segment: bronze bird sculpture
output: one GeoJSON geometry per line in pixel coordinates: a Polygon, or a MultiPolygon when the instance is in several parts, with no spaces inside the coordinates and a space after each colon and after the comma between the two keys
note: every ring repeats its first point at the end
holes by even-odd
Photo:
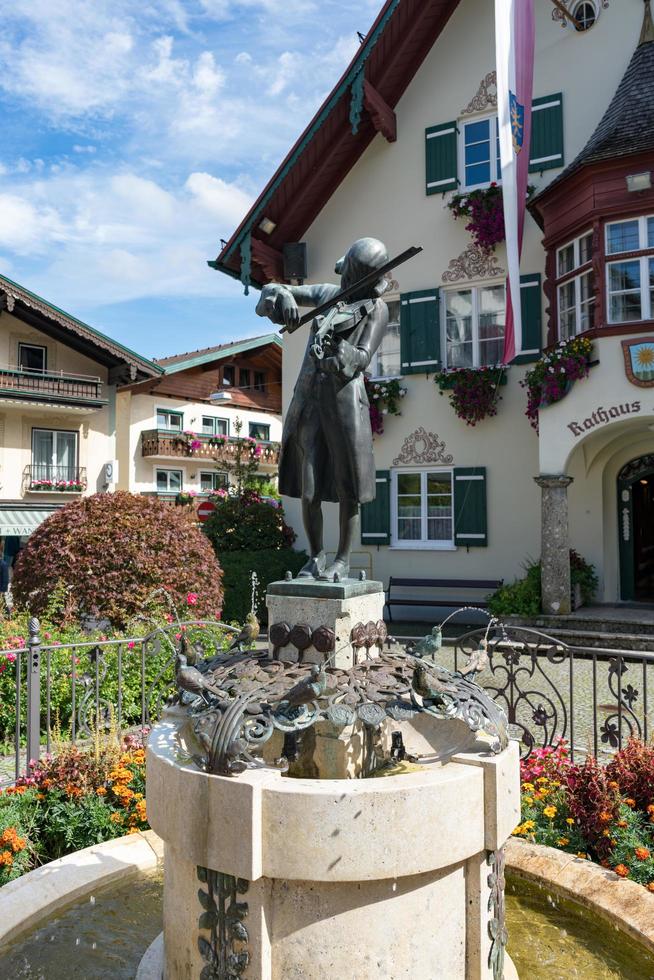
{"type": "Polygon", "coordinates": [[[442,631],[440,625],[435,625],[429,634],[417,641],[410,649],[411,655],[422,657],[428,657],[434,661],[437,651],[442,647],[442,631]]]}
{"type": "Polygon", "coordinates": [[[251,647],[259,636],[260,626],[258,621],[253,611],[247,614],[245,623],[240,632],[235,638],[226,652],[236,651],[240,653],[251,647]]]}
{"type": "Polygon", "coordinates": [[[458,673],[461,677],[465,677],[471,674],[478,673],[484,670],[487,666],[489,662],[489,658],[487,650],[488,644],[487,639],[482,639],[479,644],[478,648],[471,655],[467,663],[458,673]]]}
{"type": "Polygon", "coordinates": [[[176,683],[179,690],[192,695],[201,697],[209,705],[208,692],[220,699],[227,699],[226,693],[214,685],[211,680],[196,668],[188,665],[187,658],[184,653],[178,653],[176,665],[176,683]]]}
{"type": "Polygon", "coordinates": [[[283,712],[287,713],[289,709],[296,708],[311,703],[325,693],[327,686],[327,678],[324,665],[320,666],[312,663],[309,675],[301,680],[292,687],[280,701],[279,706],[283,712]]]}
{"type": "Polygon", "coordinates": [[[444,700],[443,695],[448,694],[457,694],[457,688],[454,683],[450,683],[445,679],[440,677],[423,662],[417,662],[414,668],[412,682],[413,690],[422,697],[423,701],[432,701],[443,704],[444,700]]]}

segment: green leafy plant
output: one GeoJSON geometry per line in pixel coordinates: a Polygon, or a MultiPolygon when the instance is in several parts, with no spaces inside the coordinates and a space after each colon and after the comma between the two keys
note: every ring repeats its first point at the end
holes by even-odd
{"type": "Polygon", "coordinates": [[[97,494],[68,504],[48,517],[33,533],[17,559],[12,587],[17,606],[39,616],[47,609],[51,593],[58,587],[65,588],[67,597],[66,614],[69,620],[86,615],[105,618],[118,628],[143,611],[144,606],[156,592],[161,613],[168,610],[170,601],[183,609],[188,593],[196,594],[195,615],[199,618],[218,618],[222,602],[221,571],[214,552],[186,508],[173,507],[153,497],[118,492],[97,494]]]}
{"type": "Polygon", "coordinates": [[[462,368],[438,372],[433,376],[441,395],[449,391],[450,402],[457,416],[469,425],[473,426],[484,419],[497,414],[497,404],[500,399],[499,388],[507,383],[506,367],[483,367],[481,368],[462,368]]]}
{"type": "Polygon", "coordinates": [[[228,495],[216,500],[216,508],[203,526],[203,531],[213,545],[217,554],[222,557],[226,552],[245,550],[261,550],[287,548],[291,547],[295,540],[295,533],[285,522],[283,508],[261,498],[257,491],[245,490],[238,495],[228,495]]]}
{"type": "MultiPolygon", "coordinates": [[[[538,561],[525,563],[526,573],[524,577],[501,587],[489,597],[488,608],[492,615],[500,618],[509,615],[528,617],[538,616],[541,612],[541,565],[538,561]]],[[[575,551],[571,548],[570,553],[571,583],[572,589],[579,585],[584,602],[589,604],[595,596],[598,586],[598,579],[594,567],[575,551]]]]}
{"type": "Polygon", "coordinates": [[[283,579],[286,571],[291,571],[294,576],[307,561],[307,554],[287,548],[262,550],[252,549],[224,552],[221,559],[225,575],[225,591],[223,613],[225,622],[243,622],[251,607],[251,577],[253,572],[257,574],[258,585],[255,599],[257,616],[261,622],[267,621],[267,611],[265,603],[266,586],[271,582],[283,579]]]}

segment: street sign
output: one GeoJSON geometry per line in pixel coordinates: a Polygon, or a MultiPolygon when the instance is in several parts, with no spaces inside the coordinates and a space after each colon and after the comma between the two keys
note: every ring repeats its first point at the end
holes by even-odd
{"type": "Polygon", "coordinates": [[[215,504],[209,501],[202,501],[197,508],[197,515],[199,522],[204,523],[208,519],[215,510],[215,504]]]}

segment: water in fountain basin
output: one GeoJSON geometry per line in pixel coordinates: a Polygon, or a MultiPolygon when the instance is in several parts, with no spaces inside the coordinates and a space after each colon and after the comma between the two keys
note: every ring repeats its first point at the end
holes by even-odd
{"type": "Polygon", "coordinates": [[[126,883],[107,887],[68,909],[28,935],[0,949],[0,979],[10,980],[133,980],[140,960],[148,945],[162,929],[162,873],[156,872],[132,878],[126,883]]]}

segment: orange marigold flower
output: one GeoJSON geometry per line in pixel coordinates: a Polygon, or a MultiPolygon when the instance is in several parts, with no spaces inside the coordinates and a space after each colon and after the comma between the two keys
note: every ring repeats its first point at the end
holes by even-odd
{"type": "Polygon", "coordinates": [[[2,851],[0,854],[0,866],[12,867],[13,863],[13,854],[9,851],[2,851]]]}
{"type": "Polygon", "coordinates": [[[599,816],[600,823],[607,823],[611,822],[612,818],[612,814],[607,811],[602,811],[599,816]]]}
{"type": "Polygon", "coordinates": [[[619,787],[617,782],[615,781],[609,781],[608,784],[608,788],[612,790],[617,790],[619,787]]]}
{"type": "Polygon", "coordinates": [[[574,825],[575,821],[574,818],[569,817],[567,818],[566,819],[566,823],[570,826],[574,825]]]}
{"type": "Polygon", "coordinates": [[[128,830],[128,834],[134,834],[139,833],[139,829],[137,827],[133,826],[128,830]]]}
{"type": "Polygon", "coordinates": [[[647,860],[650,856],[650,852],[647,848],[643,847],[637,847],[634,852],[637,859],[640,860],[647,860]]]}
{"type": "Polygon", "coordinates": [[[96,791],[97,795],[101,796],[105,796],[107,793],[107,789],[104,787],[98,787],[96,791]]]}
{"type": "Polygon", "coordinates": [[[37,792],[36,797],[37,800],[41,801],[45,799],[45,794],[41,792],[37,792]]]}
{"type": "Polygon", "coordinates": [[[654,814],[654,803],[647,805],[647,812],[651,814],[654,814]]]}
{"type": "Polygon", "coordinates": [[[577,857],[582,859],[586,859],[587,857],[586,853],[584,852],[577,852],[577,857]]]}
{"type": "Polygon", "coordinates": [[[631,808],[635,808],[636,802],[633,798],[625,798],[624,803],[631,808]]]}
{"type": "Polygon", "coordinates": [[[123,818],[121,814],[116,812],[110,815],[110,820],[114,823],[119,824],[123,822],[123,818]]]}
{"type": "Polygon", "coordinates": [[[620,877],[625,878],[629,876],[629,869],[623,864],[619,864],[613,868],[614,872],[620,876],[620,877]]]}
{"type": "Polygon", "coordinates": [[[557,840],[557,845],[563,847],[567,846],[569,843],[569,839],[565,837],[562,837],[557,840]]]}
{"type": "Polygon", "coordinates": [[[650,892],[654,892],[654,880],[648,883],[646,887],[650,892]]]}
{"type": "Polygon", "coordinates": [[[617,821],[617,827],[625,829],[628,825],[627,821],[623,819],[617,821]]]}

